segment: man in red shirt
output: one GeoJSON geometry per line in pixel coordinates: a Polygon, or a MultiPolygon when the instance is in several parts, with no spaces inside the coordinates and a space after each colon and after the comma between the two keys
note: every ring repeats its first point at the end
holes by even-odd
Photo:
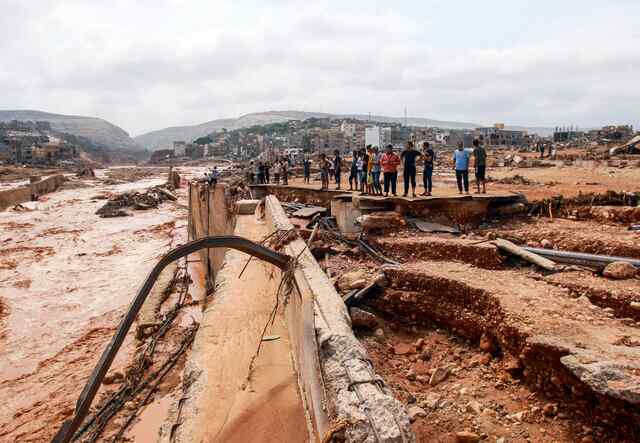
{"type": "Polygon", "coordinates": [[[383,171],[384,179],[384,188],[385,196],[389,196],[389,187],[391,187],[393,196],[396,196],[397,176],[397,169],[401,162],[401,160],[399,156],[393,152],[393,147],[390,143],[386,148],[386,152],[381,156],[380,163],[383,171]]]}

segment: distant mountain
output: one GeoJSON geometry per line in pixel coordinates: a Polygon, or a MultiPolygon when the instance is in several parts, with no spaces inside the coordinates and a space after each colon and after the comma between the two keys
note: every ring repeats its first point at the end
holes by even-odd
{"type": "MultiPolygon", "coordinates": [[[[310,118],[353,118],[366,121],[367,120],[390,123],[403,123],[405,118],[359,114],[334,114],[314,112],[290,111],[271,111],[267,112],[246,114],[238,118],[230,118],[215,120],[191,126],[178,126],[154,131],[134,137],[135,142],[144,147],[151,149],[167,148],[172,146],[173,141],[185,141],[189,142],[223,128],[231,130],[258,125],[283,122],[291,120],[304,120],[310,118]]],[[[425,118],[407,118],[407,124],[417,126],[434,126],[451,129],[473,129],[484,125],[474,123],[450,121],[444,121],[425,118]]],[[[550,135],[554,129],[540,127],[532,128],[507,126],[506,129],[525,130],[542,135],[550,135]]]]}
{"type": "Polygon", "coordinates": [[[68,133],[73,135],[87,138],[96,143],[110,149],[119,150],[140,150],[141,148],[123,129],[103,119],[92,117],[69,115],[63,115],[31,110],[0,110],[0,121],[9,121],[13,120],[28,121],[48,121],[54,131],[68,133]]]}

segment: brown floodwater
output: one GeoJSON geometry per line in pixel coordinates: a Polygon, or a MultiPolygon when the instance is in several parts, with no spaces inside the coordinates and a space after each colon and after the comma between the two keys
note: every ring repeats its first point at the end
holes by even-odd
{"type": "MultiPolygon", "coordinates": [[[[132,211],[132,217],[100,218],[94,212],[106,202],[93,198],[100,194],[139,190],[165,182],[163,177],[109,186],[100,181],[86,180],[86,187],[64,190],[41,197],[40,201],[23,204],[31,211],[19,212],[8,210],[0,213],[0,390],[0,441],[46,441],[52,437],[64,416],[69,414],[84,383],[140,285],[159,257],[186,236],[185,190],[180,191],[180,204],[165,202],[157,209],[146,211],[132,211]]],[[[123,368],[130,360],[135,344],[130,334],[112,367],[123,368]]]]}

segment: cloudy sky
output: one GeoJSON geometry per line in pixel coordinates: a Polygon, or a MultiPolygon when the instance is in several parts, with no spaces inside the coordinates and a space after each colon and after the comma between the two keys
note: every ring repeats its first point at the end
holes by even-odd
{"type": "Polygon", "coordinates": [[[492,0],[478,1],[434,0],[360,1],[228,0],[224,1],[126,0],[0,0],[0,109],[28,109],[103,117],[135,135],[151,130],[268,110],[297,110],[339,113],[368,113],[401,116],[406,105],[409,116],[486,123],[500,121],[511,124],[552,126],[574,124],[584,127],[613,123],[631,123],[640,128],[640,0],[492,0]]]}

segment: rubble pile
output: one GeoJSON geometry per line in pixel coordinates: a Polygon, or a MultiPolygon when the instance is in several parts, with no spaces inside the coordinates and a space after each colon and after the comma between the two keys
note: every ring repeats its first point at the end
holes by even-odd
{"type": "Polygon", "coordinates": [[[137,210],[146,210],[156,208],[163,202],[169,200],[176,201],[177,197],[170,191],[164,187],[160,186],[156,186],[143,192],[129,192],[123,193],[111,198],[106,204],[96,211],[96,214],[104,218],[126,216],[132,215],[123,209],[131,207],[137,210]]]}
{"type": "Polygon", "coordinates": [[[489,181],[502,184],[525,185],[535,185],[540,183],[536,181],[528,179],[525,177],[518,174],[509,177],[505,177],[501,179],[494,179],[490,177],[489,181]]]}
{"type": "Polygon", "coordinates": [[[559,195],[530,203],[529,215],[541,215],[545,216],[551,213],[557,213],[567,216],[572,215],[570,211],[578,207],[605,206],[625,206],[636,207],[640,202],[640,192],[617,192],[609,189],[607,192],[599,194],[595,193],[581,193],[575,197],[569,198],[559,195]]]}

